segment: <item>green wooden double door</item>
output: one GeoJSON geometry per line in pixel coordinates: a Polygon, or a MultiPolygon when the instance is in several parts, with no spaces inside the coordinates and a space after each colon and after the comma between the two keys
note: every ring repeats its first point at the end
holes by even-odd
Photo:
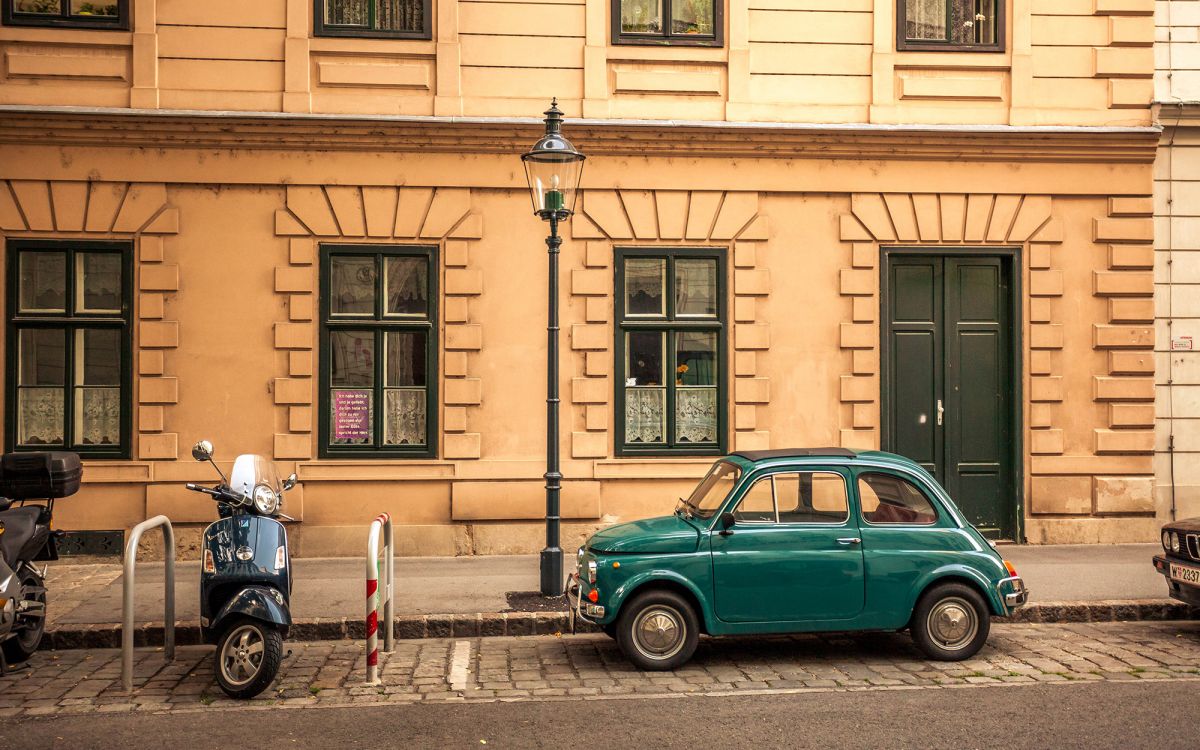
{"type": "Polygon", "coordinates": [[[915,459],[939,480],[970,521],[990,537],[1014,539],[1019,531],[1013,442],[1016,438],[1013,351],[1014,334],[1012,256],[975,255],[964,257],[893,252],[886,255],[884,320],[881,329],[884,351],[883,401],[884,449],[915,459]]]}

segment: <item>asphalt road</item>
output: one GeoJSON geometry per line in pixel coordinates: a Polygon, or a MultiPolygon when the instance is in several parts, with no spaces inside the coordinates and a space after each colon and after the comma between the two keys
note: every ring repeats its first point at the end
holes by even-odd
{"type": "Polygon", "coordinates": [[[9,720],[0,732],[0,749],[83,748],[281,748],[371,747],[376,748],[684,748],[923,748],[1131,748],[1180,747],[1180,730],[1194,730],[1200,720],[1200,707],[1195,698],[1200,681],[1103,683],[971,688],[816,693],[700,698],[696,697],[544,702],[449,704],[357,708],[238,710],[157,715],[97,715],[9,720]]]}

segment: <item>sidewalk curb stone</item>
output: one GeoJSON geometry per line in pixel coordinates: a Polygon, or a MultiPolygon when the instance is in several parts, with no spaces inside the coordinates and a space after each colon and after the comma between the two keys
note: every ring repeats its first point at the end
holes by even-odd
{"type": "MultiPolygon", "coordinates": [[[[404,615],[396,617],[396,639],[404,639],[549,635],[568,631],[569,624],[566,612],[507,612],[503,613],[404,615]]],[[[1184,620],[1200,618],[1200,611],[1172,599],[1114,600],[1087,602],[1045,602],[1028,605],[1009,618],[993,618],[998,622],[1023,623],[1059,623],[1184,620]]],[[[120,647],[121,626],[116,624],[61,625],[46,632],[44,645],[55,650],[120,647]]],[[[298,641],[359,640],[364,638],[365,627],[362,619],[313,618],[293,621],[288,639],[298,641]]],[[[144,622],[136,626],[135,645],[141,647],[163,645],[163,626],[161,622],[144,622]]],[[[201,643],[199,623],[179,623],[175,629],[176,644],[192,645],[201,643]]],[[[576,632],[599,632],[599,628],[580,622],[576,632]]]]}

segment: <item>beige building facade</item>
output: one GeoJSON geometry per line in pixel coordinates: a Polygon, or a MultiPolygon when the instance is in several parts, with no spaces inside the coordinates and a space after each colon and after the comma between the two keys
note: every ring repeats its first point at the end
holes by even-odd
{"type": "Polygon", "coordinates": [[[925,463],[993,536],[1035,542],[1151,541],[1157,534],[1155,468],[1155,340],[1154,2],[1139,0],[900,0],[760,0],[531,2],[274,0],[256,3],[131,0],[100,7],[7,0],[0,35],[0,222],[5,258],[5,450],[65,445],[85,455],[84,490],[59,508],[60,524],[75,531],[118,532],[157,512],[171,516],[190,545],[216,510],[182,483],[213,479],[188,453],[194,440],[212,439],[221,464],[246,451],[266,454],[303,483],[288,499],[297,555],[358,555],[369,519],[390,511],[402,554],[514,553],[542,548],[545,457],[546,226],[533,215],[518,157],[542,132],[538,115],[555,95],[568,118],[566,133],[588,157],[577,213],[564,229],[560,298],[564,547],[604,524],[669,512],[719,454],[745,449],[824,445],[898,451],[925,463]]]}
{"type": "Polygon", "coordinates": [[[1156,73],[1156,116],[1163,129],[1155,176],[1156,255],[1155,268],[1157,322],[1156,355],[1158,360],[1156,377],[1157,405],[1156,454],[1157,506],[1161,520],[1200,516],[1200,199],[1200,59],[1200,2],[1157,2],[1156,73]]]}

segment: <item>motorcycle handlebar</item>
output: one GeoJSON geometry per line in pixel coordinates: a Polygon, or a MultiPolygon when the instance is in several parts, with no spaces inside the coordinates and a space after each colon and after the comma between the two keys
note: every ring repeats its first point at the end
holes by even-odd
{"type": "Polygon", "coordinates": [[[184,486],[189,490],[206,494],[220,501],[229,502],[236,502],[241,499],[236,497],[230,493],[219,488],[216,489],[204,487],[193,483],[188,483],[184,486]]]}

